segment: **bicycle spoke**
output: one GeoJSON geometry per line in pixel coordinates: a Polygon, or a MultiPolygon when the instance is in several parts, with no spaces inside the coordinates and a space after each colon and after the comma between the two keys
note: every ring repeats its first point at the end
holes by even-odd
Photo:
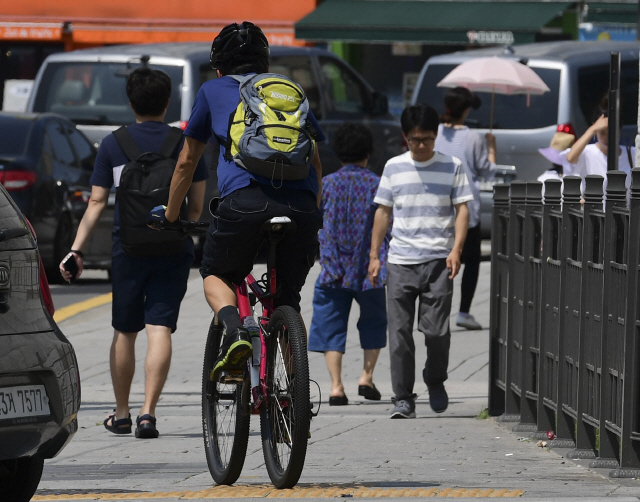
{"type": "Polygon", "coordinates": [[[286,468],[289,463],[289,457],[291,450],[291,440],[294,423],[292,419],[294,415],[293,411],[293,403],[290,398],[287,405],[284,409],[281,404],[281,396],[286,395],[291,396],[293,391],[288,368],[291,364],[290,346],[284,331],[278,333],[276,346],[277,350],[275,360],[274,374],[273,415],[278,418],[274,421],[274,426],[277,430],[274,431],[275,447],[277,454],[277,460],[281,467],[286,468]]]}
{"type": "MultiPolygon", "coordinates": [[[[216,403],[218,420],[216,421],[218,440],[218,446],[220,459],[224,466],[228,465],[231,454],[231,448],[235,434],[236,414],[236,406],[233,400],[224,399],[222,404],[220,399],[216,399],[216,403]]],[[[220,388],[218,395],[223,394],[227,395],[231,394],[235,394],[235,387],[232,391],[229,385],[219,384],[220,388]]]]}

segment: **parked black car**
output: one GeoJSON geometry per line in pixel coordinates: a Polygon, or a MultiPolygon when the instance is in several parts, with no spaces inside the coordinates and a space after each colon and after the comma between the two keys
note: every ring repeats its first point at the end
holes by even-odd
{"type": "MultiPolygon", "coordinates": [[[[50,113],[38,114],[27,114],[0,112],[0,182],[32,224],[38,236],[38,247],[50,281],[60,281],[58,265],[70,248],[80,220],[87,206],[91,189],[89,181],[93,168],[96,152],[95,148],[73,122],[62,116],[50,113]]],[[[111,249],[112,204],[110,209],[104,213],[86,249],[85,268],[110,268],[111,249]]]]}
{"type": "Polygon", "coordinates": [[[78,429],[77,414],[80,404],[80,386],[77,360],[72,346],[59,329],[52,317],[54,310],[48,284],[36,243],[35,236],[15,202],[4,188],[0,186],[0,499],[15,502],[28,502],[36,490],[40,480],[45,459],[54,457],[65,447],[78,429]]]}

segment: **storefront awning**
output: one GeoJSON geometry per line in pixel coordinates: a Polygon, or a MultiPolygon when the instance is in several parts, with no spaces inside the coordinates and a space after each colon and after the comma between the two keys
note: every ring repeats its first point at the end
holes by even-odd
{"type": "Polygon", "coordinates": [[[587,2],[587,12],[584,20],[591,23],[605,23],[609,24],[613,23],[628,24],[637,24],[638,18],[638,3],[631,4],[627,3],[609,3],[587,2]]]}
{"type": "Polygon", "coordinates": [[[487,44],[520,43],[533,42],[535,35],[542,27],[572,4],[571,2],[520,1],[485,1],[389,0],[325,0],[312,12],[295,24],[296,39],[312,41],[393,42],[449,43],[455,44],[476,43],[487,44]]]}

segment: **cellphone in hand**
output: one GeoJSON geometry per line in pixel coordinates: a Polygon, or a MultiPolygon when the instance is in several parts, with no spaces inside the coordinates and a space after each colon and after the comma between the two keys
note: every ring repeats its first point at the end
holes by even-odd
{"type": "Polygon", "coordinates": [[[72,274],[70,281],[71,283],[74,282],[77,277],[78,271],[78,266],[75,257],[73,253],[69,253],[63,262],[64,269],[72,274]]]}

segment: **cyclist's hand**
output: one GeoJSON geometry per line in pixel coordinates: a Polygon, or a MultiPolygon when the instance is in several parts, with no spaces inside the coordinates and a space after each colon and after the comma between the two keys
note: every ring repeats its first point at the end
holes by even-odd
{"type": "Polygon", "coordinates": [[[156,229],[160,229],[164,228],[170,224],[166,218],[165,214],[167,207],[166,205],[158,205],[151,210],[148,216],[147,221],[147,225],[152,228],[156,229]]]}

